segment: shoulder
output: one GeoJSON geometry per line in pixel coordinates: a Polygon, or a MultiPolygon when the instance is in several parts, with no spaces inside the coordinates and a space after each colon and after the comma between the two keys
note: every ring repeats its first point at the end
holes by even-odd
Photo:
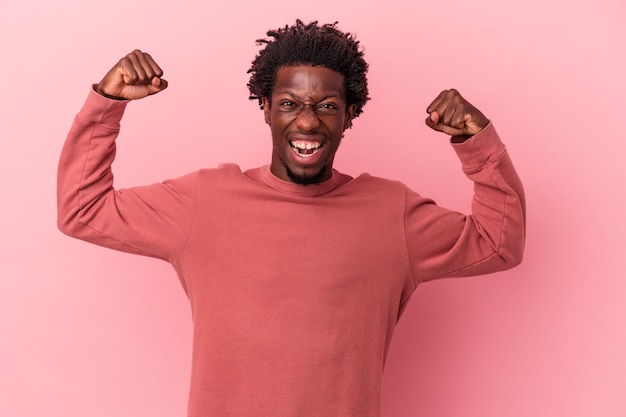
{"type": "Polygon", "coordinates": [[[207,178],[215,179],[218,178],[222,178],[226,179],[231,178],[244,177],[241,168],[237,164],[231,163],[223,163],[218,166],[214,168],[204,168],[199,170],[191,175],[196,175],[202,179],[207,178]]]}
{"type": "Polygon", "coordinates": [[[215,168],[202,168],[177,177],[168,179],[162,183],[174,189],[194,189],[199,186],[203,188],[211,184],[216,185],[225,183],[231,181],[236,181],[238,177],[243,177],[241,169],[235,164],[222,164],[215,168]]]}
{"type": "Polygon", "coordinates": [[[431,199],[423,196],[409,187],[401,181],[374,176],[366,173],[358,176],[350,183],[359,192],[370,196],[376,199],[384,205],[392,205],[399,204],[403,207],[417,207],[426,204],[431,204],[435,202],[431,199]]]}
{"type": "Polygon", "coordinates": [[[379,191],[400,192],[404,193],[407,189],[406,185],[400,181],[374,176],[367,173],[362,173],[350,182],[353,186],[365,189],[379,191]]]}
{"type": "Polygon", "coordinates": [[[343,186],[338,191],[342,191],[346,194],[374,201],[384,206],[389,205],[404,204],[408,192],[410,191],[405,184],[400,181],[384,178],[364,173],[357,176],[343,186]]]}

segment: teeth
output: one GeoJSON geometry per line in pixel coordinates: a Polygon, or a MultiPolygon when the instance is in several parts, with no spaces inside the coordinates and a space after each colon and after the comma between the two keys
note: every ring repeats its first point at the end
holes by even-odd
{"type": "Polygon", "coordinates": [[[317,149],[321,147],[321,143],[315,143],[304,141],[292,141],[290,143],[292,147],[303,150],[313,150],[317,149]]]}

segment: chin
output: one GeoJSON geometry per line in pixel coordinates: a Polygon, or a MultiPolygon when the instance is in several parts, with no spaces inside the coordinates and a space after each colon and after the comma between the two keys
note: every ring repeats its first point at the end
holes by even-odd
{"type": "Polygon", "coordinates": [[[325,168],[320,169],[317,173],[307,175],[306,173],[298,174],[291,170],[289,167],[285,166],[286,171],[287,175],[291,182],[300,185],[309,185],[318,184],[324,181],[325,173],[325,168]]]}

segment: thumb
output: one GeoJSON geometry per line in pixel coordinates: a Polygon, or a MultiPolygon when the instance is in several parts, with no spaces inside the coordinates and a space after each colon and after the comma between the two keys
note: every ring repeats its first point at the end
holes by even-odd
{"type": "Polygon", "coordinates": [[[445,124],[441,121],[441,117],[437,111],[433,111],[425,120],[426,125],[432,129],[439,132],[452,136],[462,135],[463,131],[460,129],[445,124]]]}
{"type": "Polygon", "coordinates": [[[162,78],[158,77],[154,77],[151,81],[151,83],[147,86],[148,88],[148,95],[151,95],[156,94],[166,89],[169,85],[168,81],[162,78]]]}

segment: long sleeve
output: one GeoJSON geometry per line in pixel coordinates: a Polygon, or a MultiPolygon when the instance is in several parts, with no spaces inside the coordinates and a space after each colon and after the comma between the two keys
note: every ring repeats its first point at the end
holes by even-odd
{"type": "Polygon", "coordinates": [[[155,257],[170,261],[175,260],[182,250],[193,219],[195,203],[197,176],[191,175],[149,186],[118,190],[113,188],[113,174],[111,168],[116,152],[115,141],[119,132],[121,119],[128,102],[107,99],[91,91],[84,105],[76,117],[67,137],[60,157],[57,184],[58,227],[65,234],[113,249],[155,257]]]}
{"type": "Polygon", "coordinates": [[[489,124],[484,130],[463,143],[452,145],[460,158],[463,171],[474,184],[474,191],[471,216],[444,209],[408,191],[406,207],[406,237],[415,277],[415,283],[443,277],[457,277],[484,274],[512,268],[520,263],[523,255],[525,235],[525,199],[522,185],[505,148],[499,138],[493,125],[489,124]]]}

